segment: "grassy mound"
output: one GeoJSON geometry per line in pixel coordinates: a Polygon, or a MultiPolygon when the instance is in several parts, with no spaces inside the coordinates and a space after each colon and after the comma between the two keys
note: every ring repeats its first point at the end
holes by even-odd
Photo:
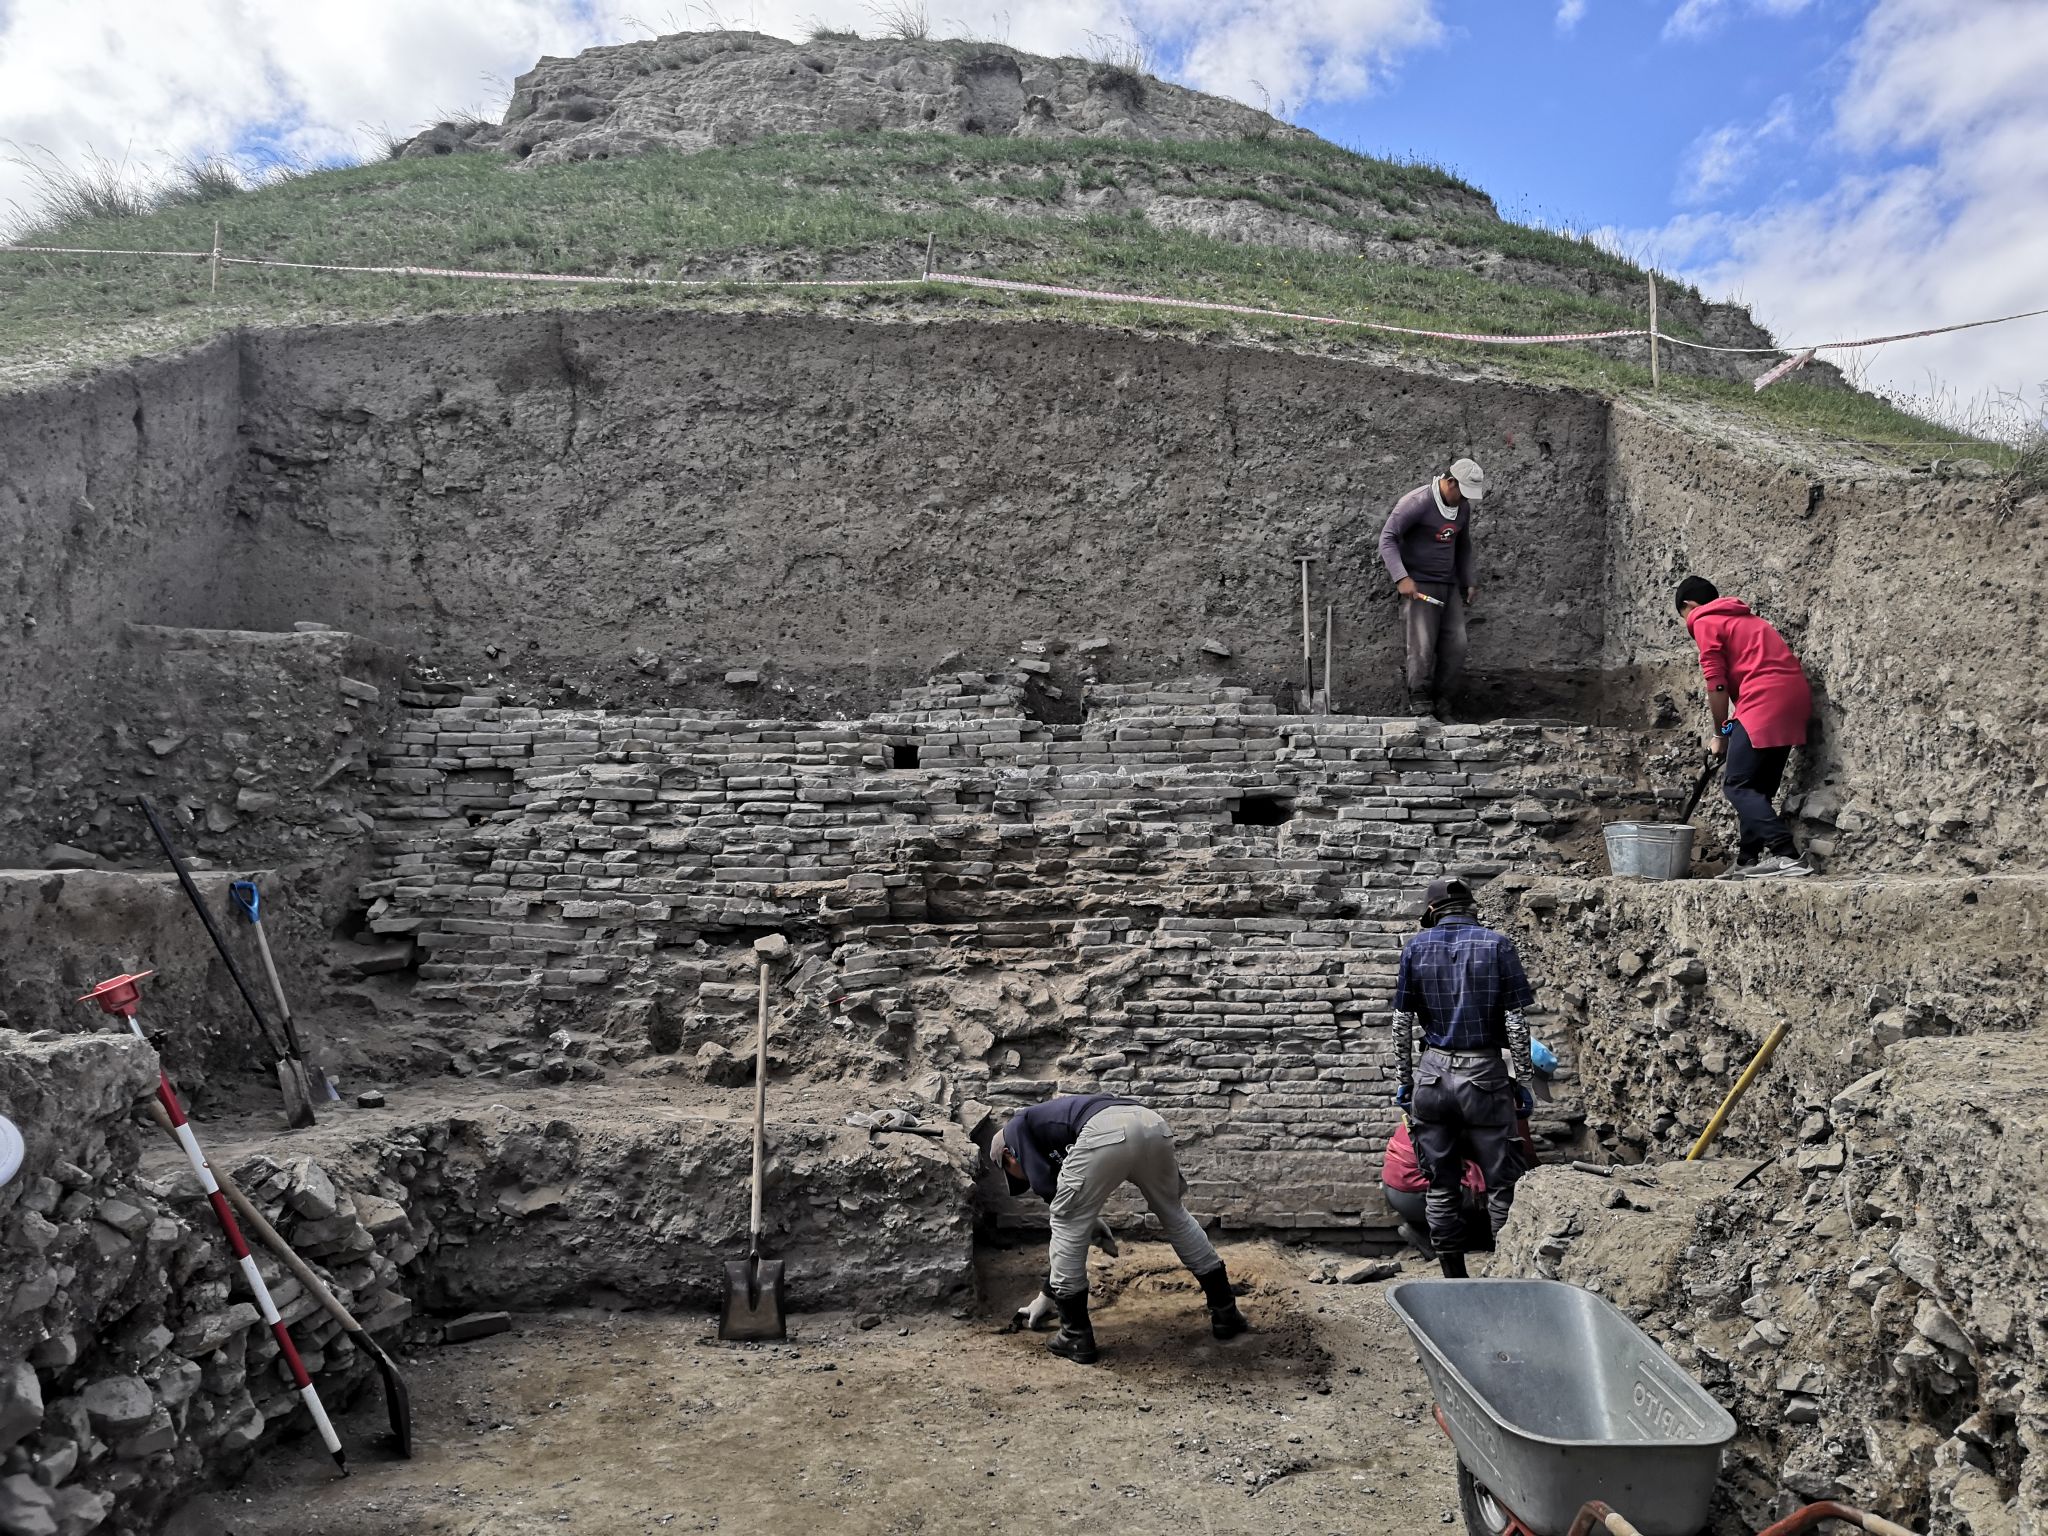
{"type": "MultiPolygon", "coordinates": [[[[616,276],[636,283],[567,287],[226,266],[212,294],[207,263],[131,257],[0,256],[0,379],[21,383],[183,346],[225,328],[546,307],[700,305],[890,314],[1026,313],[1363,355],[1418,354],[1615,395],[1648,389],[1644,343],[1503,348],[1399,338],[1338,327],[941,288],[759,289],[760,279],[918,277],[930,235],[942,270],[1231,302],[1415,326],[1487,333],[1543,333],[1641,326],[1646,318],[1644,272],[1592,243],[1500,220],[1484,195],[1438,168],[1373,159],[1318,141],[1271,139],[1164,143],[890,135],[777,138],[735,148],[522,168],[492,154],[409,159],[296,175],[251,190],[197,167],[177,188],[132,212],[72,209],[22,236],[26,243],[205,251],[219,220],[224,251],[288,262],[443,266],[616,276]],[[1159,208],[1196,211],[1212,228],[1174,227],[1159,208]],[[709,289],[659,288],[646,279],[710,279],[709,289]]],[[[1790,380],[1756,396],[1743,383],[1666,373],[1664,396],[1880,449],[1949,436],[1869,395],[1790,380]]],[[[1697,336],[1682,314],[1703,312],[1697,293],[1673,287],[1667,333],[1697,336]]]]}

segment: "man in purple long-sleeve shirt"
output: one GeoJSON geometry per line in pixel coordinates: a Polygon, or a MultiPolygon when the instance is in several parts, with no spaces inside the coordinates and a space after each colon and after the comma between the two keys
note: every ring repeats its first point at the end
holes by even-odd
{"type": "Polygon", "coordinates": [[[1388,517],[1379,541],[1379,556],[1395,581],[1404,613],[1407,701],[1412,712],[1433,715],[1457,685],[1467,651],[1466,610],[1478,593],[1472,522],[1474,506],[1487,489],[1482,469],[1471,458],[1460,458],[1443,475],[1401,497],[1388,517]]]}

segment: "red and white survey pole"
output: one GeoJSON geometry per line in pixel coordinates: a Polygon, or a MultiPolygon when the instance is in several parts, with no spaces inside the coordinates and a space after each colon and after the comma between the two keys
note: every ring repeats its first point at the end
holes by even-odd
{"type": "MultiPolygon", "coordinates": [[[[342,1446],[286,1326],[277,1309],[227,1201],[193,1133],[172,1084],[160,1066],[158,1098],[204,1190],[262,1316],[276,1338],[298,1390],[326,1447],[344,1476],[348,1470],[342,1446]]],[[[77,1001],[96,1003],[104,1013],[123,1016],[136,1037],[146,1040],[138,1020],[140,997],[138,983],[154,972],[121,975],[101,983],[77,1001]]]]}

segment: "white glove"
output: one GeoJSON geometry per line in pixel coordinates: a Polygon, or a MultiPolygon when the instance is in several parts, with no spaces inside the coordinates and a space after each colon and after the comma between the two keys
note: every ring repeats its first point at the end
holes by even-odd
{"type": "Polygon", "coordinates": [[[1056,1316],[1057,1308],[1052,1298],[1045,1295],[1042,1289],[1036,1293],[1028,1306],[1018,1308],[1012,1318],[1012,1328],[1017,1331],[1040,1331],[1049,1327],[1056,1316]]]}

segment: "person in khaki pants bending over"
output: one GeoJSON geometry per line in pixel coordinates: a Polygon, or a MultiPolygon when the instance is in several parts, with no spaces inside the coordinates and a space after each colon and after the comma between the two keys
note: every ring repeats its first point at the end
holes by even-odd
{"type": "Polygon", "coordinates": [[[1057,1308],[1061,1326],[1048,1348],[1080,1364],[1099,1358],[1088,1310],[1087,1254],[1101,1211],[1114,1191],[1127,1182],[1136,1186],[1180,1258],[1201,1285],[1209,1311],[1213,1337],[1227,1339],[1247,1330],[1220,1256],[1181,1202],[1187,1186],[1179,1169],[1170,1128],[1158,1113],[1132,1100],[1105,1093],[1060,1096],[1015,1113],[983,1149],[1008,1178],[1011,1194],[1036,1193],[1051,1203],[1050,1273],[1043,1290],[1057,1308]]]}
{"type": "Polygon", "coordinates": [[[1417,715],[1435,715],[1445,708],[1460,679],[1467,651],[1467,610],[1478,596],[1473,522],[1475,505],[1488,488],[1481,466],[1469,458],[1460,458],[1442,475],[1406,494],[1396,503],[1383,528],[1378,547],[1380,558],[1395,582],[1403,614],[1407,707],[1417,715]]]}

